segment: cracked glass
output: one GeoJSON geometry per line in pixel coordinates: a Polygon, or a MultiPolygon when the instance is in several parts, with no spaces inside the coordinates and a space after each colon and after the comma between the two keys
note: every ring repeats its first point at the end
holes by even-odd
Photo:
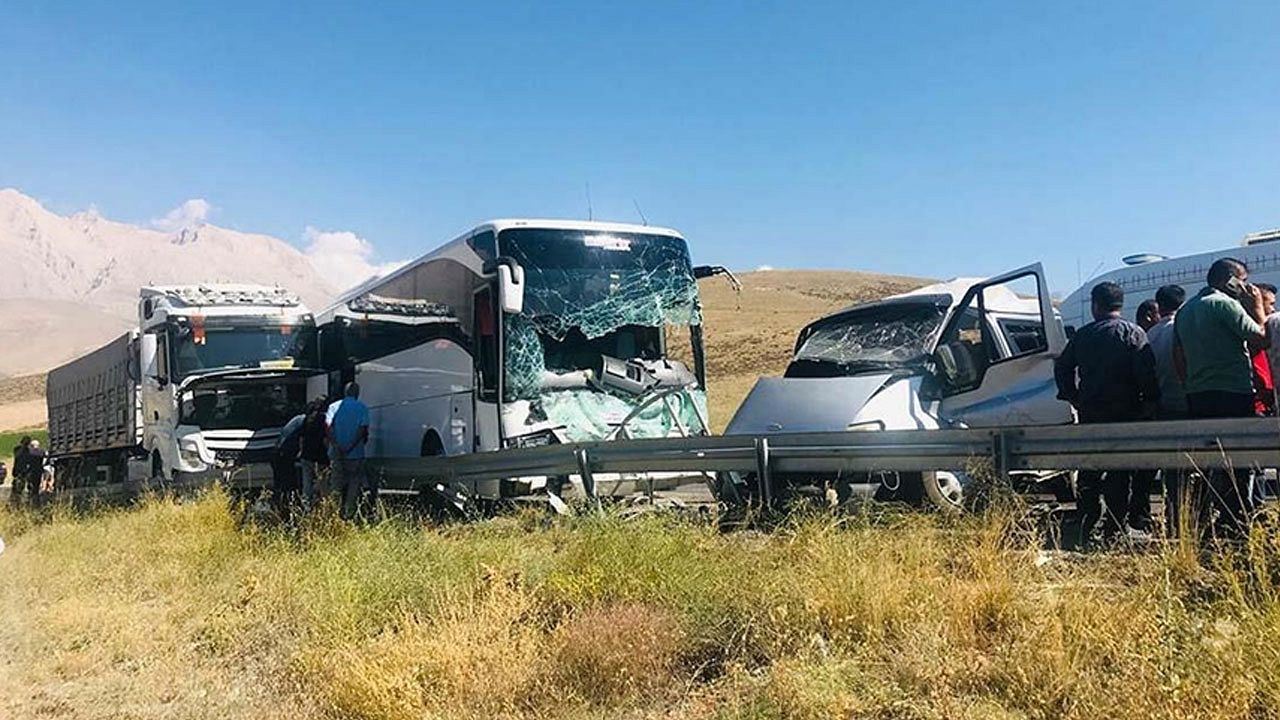
{"type": "Polygon", "coordinates": [[[880,305],[853,311],[820,321],[812,326],[796,353],[789,375],[800,375],[799,369],[808,366],[827,366],[850,369],[866,366],[878,367],[909,364],[921,360],[929,352],[932,339],[938,331],[944,317],[944,309],[931,302],[904,302],[880,305]]]}
{"type": "MultiPolygon", "coordinates": [[[[641,399],[603,391],[582,381],[584,371],[596,369],[602,355],[626,360],[657,361],[666,357],[666,345],[690,344],[689,327],[701,324],[700,304],[684,239],[656,234],[517,228],[503,231],[499,236],[500,253],[515,260],[525,271],[523,312],[504,317],[506,367],[504,399],[532,401],[543,416],[566,427],[566,434],[574,439],[600,438],[641,404],[641,399]]],[[[639,437],[661,436],[678,431],[677,424],[704,433],[693,409],[697,402],[690,393],[677,393],[681,399],[672,398],[643,409],[626,424],[639,437]]]]}

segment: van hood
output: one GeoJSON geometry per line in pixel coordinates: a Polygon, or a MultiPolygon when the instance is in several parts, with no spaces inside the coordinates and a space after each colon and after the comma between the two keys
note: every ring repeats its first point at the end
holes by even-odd
{"type": "Polygon", "coordinates": [[[890,372],[835,378],[800,378],[768,377],[759,379],[737,411],[725,430],[725,435],[762,434],[789,432],[846,431],[864,405],[895,375],[890,372]]]}

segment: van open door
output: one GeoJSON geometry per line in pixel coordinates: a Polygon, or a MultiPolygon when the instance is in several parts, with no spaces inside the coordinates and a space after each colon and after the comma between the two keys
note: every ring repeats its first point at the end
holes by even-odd
{"type": "Polygon", "coordinates": [[[934,362],[940,397],[940,418],[973,427],[1068,424],[1075,418],[1069,404],[1057,399],[1053,365],[1067,343],[1060,320],[1054,309],[1041,264],[1033,264],[971,285],[949,320],[935,345],[934,362]]]}

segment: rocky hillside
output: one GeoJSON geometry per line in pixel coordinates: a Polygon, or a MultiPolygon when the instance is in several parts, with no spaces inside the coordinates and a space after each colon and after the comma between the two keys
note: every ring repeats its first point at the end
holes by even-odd
{"type": "Polygon", "coordinates": [[[90,211],[63,217],[44,208],[39,202],[13,189],[0,190],[0,256],[6,260],[0,284],[0,377],[43,371],[110,339],[133,322],[138,287],[154,283],[239,282],[281,285],[299,294],[312,306],[322,306],[334,293],[297,248],[275,237],[240,232],[203,223],[162,231],[110,220],[90,211]]]}

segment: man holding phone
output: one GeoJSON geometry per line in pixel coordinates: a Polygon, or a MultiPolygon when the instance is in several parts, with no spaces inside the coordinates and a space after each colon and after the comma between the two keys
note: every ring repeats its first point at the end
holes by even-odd
{"type": "MultiPolygon", "coordinates": [[[[1267,344],[1264,301],[1261,291],[1247,282],[1248,270],[1244,262],[1231,258],[1222,258],[1213,263],[1207,274],[1207,287],[1178,310],[1175,321],[1175,363],[1185,386],[1189,416],[1193,418],[1251,417],[1255,416],[1252,351],[1267,344]]],[[[1211,471],[1206,472],[1212,501],[1219,511],[1218,528],[1225,537],[1240,537],[1243,533],[1250,509],[1248,475],[1244,472],[1211,471]]],[[[1208,505],[1203,497],[1198,504],[1200,520],[1207,521],[1208,505]]]]}

